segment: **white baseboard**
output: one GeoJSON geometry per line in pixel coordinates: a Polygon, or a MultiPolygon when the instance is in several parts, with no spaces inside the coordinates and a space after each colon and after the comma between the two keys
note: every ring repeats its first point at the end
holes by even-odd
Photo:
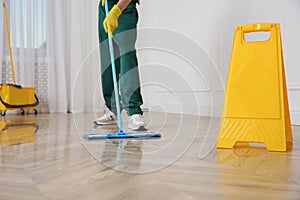
{"type": "MultiPolygon", "coordinates": [[[[193,106],[191,105],[185,105],[183,110],[180,111],[178,108],[179,107],[178,105],[168,104],[161,105],[160,107],[156,107],[151,105],[152,104],[148,104],[143,107],[144,112],[145,111],[158,112],[164,112],[178,114],[192,115],[205,116],[209,116],[214,115],[211,117],[220,117],[222,110],[222,106],[214,106],[213,109],[210,106],[206,105],[193,106]],[[163,109],[160,108],[164,107],[163,108],[163,109]]],[[[300,125],[300,111],[299,111],[293,110],[295,111],[290,111],[291,119],[291,124],[294,125],[300,125]]]]}
{"type": "Polygon", "coordinates": [[[171,104],[162,104],[159,106],[156,105],[158,104],[152,104],[150,103],[143,105],[143,111],[148,112],[146,111],[155,112],[162,112],[178,114],[191,115],[201,116],[205,116],[220,117],[221,111],[222,111],[222,107],[220,106],[214,106],[212,111],[212,109],[211,106],[205,105],[180,105],[182,106],[171,104]]]}
{"type": "MultiPolygon", "coordinates": [[[[209,99],[207,97],[209,90],[181,91],[172,91],[179,94],[185,93],[189,93],[191,92],[197,95],[198,99],[205,99],[198,103],[201,105],[176,105],[164,100],[167,99],[169,91],[157,91],[155,92],[165,96],[161,96],[162,101],[158,101],[163,103],[156,104],[152,102],[147,102],[149,103],[144,105],[144,111],[162,112],[191,115],[205,116],[220,117],[222,111],[223,101],[222,99],[224,91],[220,89],[221,90],[216,90],[216,94],[215,98],[217,98],[217,102],[216,106],[211,107],[205,100],[209,99]],[[181,108],[184,107],[184,109],[181,108]]],[[[289,85],[288,89],[291,120],[292,125],[300,125],[300,112],[299,108],[300,96],[300,85],[289,85]]]]}
{"type": "Polygon", "coordinates": [[[290,111],[291,119],[291,124],[294,125],[300,125],[300,111],[290,111]]]}

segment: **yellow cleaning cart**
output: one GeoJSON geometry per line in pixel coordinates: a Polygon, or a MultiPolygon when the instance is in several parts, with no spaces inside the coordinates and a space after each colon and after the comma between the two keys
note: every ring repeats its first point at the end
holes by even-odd
{"type": "Polygon", "coordinates": [[[19,85],[16,84],[16,82],[14,70],[14,66],[12,53],[8,23],[7,17],[6,10],[5,0],[2,0],[3,7],[3,11],[4,19],[6,27],[6,32],[8,48],[10,57],[10,61],[12,73],[13,84],[0,84],[0,111],[2,116],[5,116],[7,110],[11,110],[20,109],[22,112],[22,114],[25,114],[25,110],[33,110],[36,115],[38,111],[36,107],[39,103],[39,101],[36,95],[35,94],[35,88],[33,87],[23,87],[19,85]]]}

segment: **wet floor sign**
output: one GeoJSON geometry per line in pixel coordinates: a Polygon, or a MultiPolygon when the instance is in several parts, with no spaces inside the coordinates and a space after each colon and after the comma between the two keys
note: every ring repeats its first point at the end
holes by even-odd
{"type": "Polygon", "coordinates": [[[269,151],[286,151],[286,142],[292,142],[292,135],[289,112],[284,66],[280,30],[280,24],[276,23],[260,23],[256,24],[248,24],[236,27],[230,64],[227,80],[223,109],[221,118],[216,148],[232,148],[238,142],[246,142],[263,143],[269,151]],[[263,41],[245,41],[244,35],[253,32],[269,32],[269,38],[263,41]]]}

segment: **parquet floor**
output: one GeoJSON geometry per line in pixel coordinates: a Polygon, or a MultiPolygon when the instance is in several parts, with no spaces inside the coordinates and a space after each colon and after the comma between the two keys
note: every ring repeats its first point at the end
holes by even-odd
{"type": "MultiPolygon", "coordinates": [[[[120,199],[124,200],[143,199],[181,200],[208,199],[261,199],[265,200],[284,199],[300,200],[300,127],[293,126],[294,143],[288,152],[269,152],[261,146],[251,147],[242,144],[236,149],[215,149],[214,145],[217,134],[217,120],[208,118],[202,118],[194,116],[156,113],[146,113],[145,117],[151,131],[162,133],[162,138],[158,139],[136,140],[82,140],[82,135],[88,133],[104,133],[117,131],[116,126],[104,127],[93,127],[94,114],[62,114],[14,115],[8,115],[0,119],[0,200],[93,200],[120,199]]],[[[126,117],[123,125],[126,127],[126,117]]]]}

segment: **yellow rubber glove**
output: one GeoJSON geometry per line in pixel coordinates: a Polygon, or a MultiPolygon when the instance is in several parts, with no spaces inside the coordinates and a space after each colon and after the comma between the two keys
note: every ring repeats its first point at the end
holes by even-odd
{"type": "Polygon", "coordinates": [[[102,8],[105,4],[105,0],[102,0],[102,8]]]}
{"type": "Polygon", "coordinates": [[[118,27],[118,19],[122,12],[118,6],[116,5],[114,5],[112,9],[111,9],[106,17],[103,22],[104,29],[107,34],[107,31],[112,38],[114,30],[118,27]]]}

